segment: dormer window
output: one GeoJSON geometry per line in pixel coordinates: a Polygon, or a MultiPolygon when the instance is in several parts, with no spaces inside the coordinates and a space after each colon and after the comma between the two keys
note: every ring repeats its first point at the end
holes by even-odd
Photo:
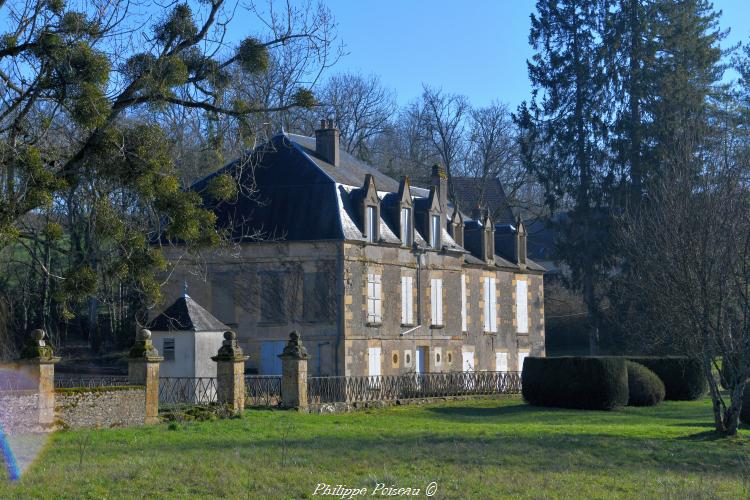
{"type": "Polygon", "coordinates": [[[400,215],[401,241],[404,246],[411,246],[413,241],[412,217],[410,208],[401,208],[400,215]]]}
{"type": "Polygon", "coordinates": [[[379,223],[377,213],[377,207],[368,205],[366,208],[366,237],[368,242],[376,242],[378,239],[378,229],[379,223]]]}
{"type": "Polygon", "coordinates": [[[440,217],[439,215],[431,215],[430,238],[430,246],[434,249],[440,248],[440,234],[441,230],[440,217]]]}

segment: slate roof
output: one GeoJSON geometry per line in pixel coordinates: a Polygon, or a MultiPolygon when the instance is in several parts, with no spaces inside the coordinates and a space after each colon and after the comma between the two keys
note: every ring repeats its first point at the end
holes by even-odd
{"type": "MultiPolygon", "coordinates": [[[[216,214],[219,227],[231,228],[231,235],[234,241],[271,241],[275,240],[296,241],[336,240],[365,241],[364,225],[354,199],[358,196],[367,175],[372,175],[381,204],[380,237],[384,243],[400,244],[397,216],[388,207],[394,203],[394,197],[399,189],[399,182],[341,149],[338,165],[334,166],[318,156],[315,150],[315,138],[280,132],[267,143],[194,184],[191,188],[210,201],[205,189],[215,176],[226,173],[239,180],[239,185],[253,187],[252,192],[241,192],[235,201],[210,204],[216,214]]],[[[470,200],[472,190],[476,185],[474,179],[454,178],[454,188],[459,199],[470,200]]],[[[430,193],[428,189],[413,186],[409,188],[417,212],[425,206],[430,193]]],[[[494,180],[484,196],[500,207],[505,196],[499,181],[494,180]]],[[[441,234],[441,242],[448,251],[467,252],[452,239],[445,226],[441,234]]],[[[418,245],[426,246],[427,242],[416,223],[414,240],[418,245]]],[[[506,203],[504,209],[499,209],[509,221],[513,221],[512,213],[506,203]]],[[[449,202],[447,217],[449,221],[456,207],[449,202]]],[[[468,217],[463,217],[468,226],[474,222],[468,217]]],[[[504,259],[501,264],[518,267],[504,259]]]]}
{"type": "Polygon", "coordinates": [[[488,209],[493,222],[500,224],[510,224],[514,223],[514,217],[503,188],[502,184],[498,178],[484,180],[467,177],[452,177],[451,181],[456,201],[461,211],[465,213],[470,213],[476,207],[478,203],[484,208],[488,209]]]}
{"type": "Polygon", "coordinates": [[[198,332],[215,331],[223,332],[231,329],[215,317],[188,295],[184,295],[180,297],[171,305],[148,323],[147,328],[153,331],[194,331],[198,332]]]}

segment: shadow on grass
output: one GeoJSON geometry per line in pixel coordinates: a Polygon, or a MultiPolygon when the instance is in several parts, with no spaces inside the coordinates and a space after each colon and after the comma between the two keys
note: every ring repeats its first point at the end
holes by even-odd
{"type": "MultiPolygon", "coordinates": [[[[677,438],[678,440],[683,441],[705,442],[706,441],[726,441],[727,436],[717,432],[714,430],[697,433],[677,438]]],[[[709,425],[706,427],[713,427],[713,425],[709,425]]]]}

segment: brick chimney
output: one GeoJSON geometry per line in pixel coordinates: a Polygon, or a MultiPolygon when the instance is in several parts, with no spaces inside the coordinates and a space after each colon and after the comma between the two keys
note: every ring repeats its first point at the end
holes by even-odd
{"type": "Polygon", "coordinates": [[[316,137],[316,151],[317,155],[327,162],[335,166],[339,166],[340,150],[339,139],[340,133],[338,129],[335,125],[332,119],[321,119],[321,128],[315,131],[316,137]]]}
{"type": "Polygon", "coordinates": [[[442,213],[447,213],[448,195],[447,175],[444,168],[438,164],[432,166],[431,179],[432,183],[436,188],[442,213]]]}

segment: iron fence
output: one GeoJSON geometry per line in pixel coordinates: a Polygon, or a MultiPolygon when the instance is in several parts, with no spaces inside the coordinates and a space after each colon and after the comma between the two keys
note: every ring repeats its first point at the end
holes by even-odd
{"type": "Polygon", "coordinates": [[[502,394],[519,394],[521,390],[521,378],[519,372],[447,372],[443,373],[410,374],[392,376],[332,377],[308,377],[308,399],[311,404],[345,402],[391,401],[405,399],[457,396],[502,394]]]}
{"type": "Polygon", "coordinates": [[[281,400],[281,376],[245,375],[246,406],[277,406],[281,400]]]}
{"type": "Polygon", "coordinates": [[[129,381],[127,376],[110,376],[88,375],[79,375],[55,374],[55,381],[54,379],[55,388],[87,388],[110,387],[118,387],[130,385],[129,381]]]}
{"type": "Polygon", "coordinates": [[[212,377],[161,377],[159,380],[159,404],[163,406],[186,405],[203,405],[212,403],[217,401],[216,386],[216,378],[212,377]]]}

